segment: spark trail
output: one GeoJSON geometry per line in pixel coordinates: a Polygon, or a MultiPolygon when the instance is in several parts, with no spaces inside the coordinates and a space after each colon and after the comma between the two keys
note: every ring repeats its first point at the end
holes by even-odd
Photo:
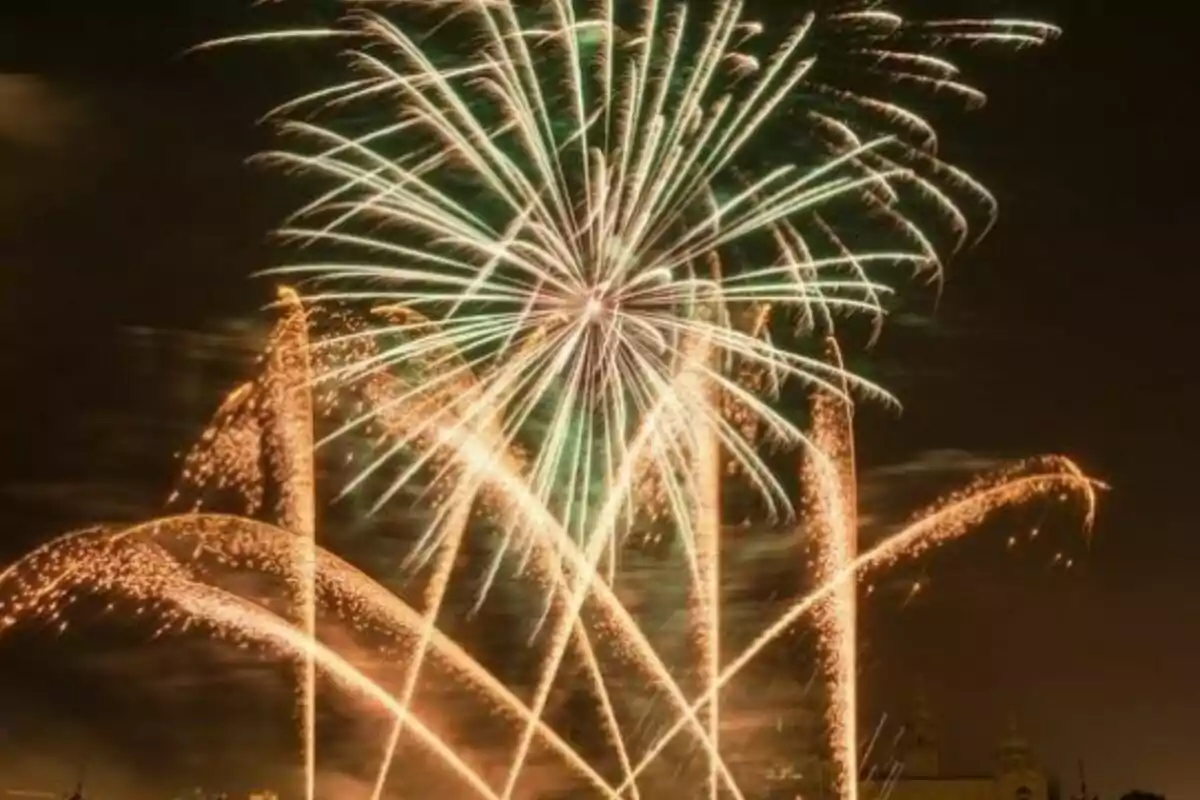
{"type": "MultiPolygon", "coordinates": [[[[543,557],[532,559],[529,577],[557,602],[551,627],[561,645],[549,651],[542,682],[557,682],[567,641],[591,642],[585,662],[597,697],[615,674],[644,674],[671,696],[677,722],[628,761],[614,780],[543,719],[544,699],[522,700],[440,628],[433,600],[420,612],[345,562],[315,546],[307,574],[313,583],[304,594],[288,590],[294,601],[304,598],[356,627],[405,642],[407,670],[396,692],[370,679],[319,641],[319,630],[301,618],[295,622],[220,588],[222,571],[232,566],[275,574],[292,587],[297,573],[296,550],[303,533],[236,516],[192,512],[123,529],[92,529],[54,541],[0,574],[3,630],[25,620],[62,626],[75,600],[86,594],[131,600],[143,616],[161,618],[164,632],[200,624],[222,635],[253,641],[328,676],[341,688],[396,718],[386,759],[401,736],[410,737],[479,797],[523,796],[512,776],[497,785],[454,748],[414,702],[420,686],[440,685],[448,677],[509,720],[518,745],[533,736],[599,797],[627,797],[678,732],[688,729],[697,745],[713,753],[695,789],[711,794],[715,769],[719,786],[737,796],[737,780],[719,758],[719,743],[704,715],[719,691],[771,641],[809,614],[822,625],[858,572],[878,569],[965,534],[974,523],[1000,508],[1066,494],[1082,499],[1089,523],[1096,487],[1065,459],[1034,460],[951,496],[880,545],[823,573],[824,583],[706,680],[697,700],[686,700],[679,679],[688,665],[664,662],[596,564],[596,538],[589,553],[540,505],[521,458],[493,461],[494,446],[480,433],[454,427],[456,438],[441,442],[452,454],[444,463],[451,486],[468,487],[499,531],[515,525],[543,557]],[[579,612],[586,601],[600,611],[603,624],[593,628],[579,612]],[[615,661],[594,645],[605,640],[618,644],[615,661]]],[[[313,394],[310,403],[275,391],[279,360],[267,356],[264,379],[234,393],[219,414],[219,423],[185,462],[190,481],[219,486],[239,485],[249,505],[269,495],[253,483],[266,480],[250,464],[303,464],[304,456],[261,459],[263,448],[295,446],[297,441],[265,430],[294,418],[285,409],[311,407],[323,426],[332,425],[328,395],[313,394]]],[[[268,354],[283,341],[311,349],[310,358],[291,361],[291,369],[324,368],[345,346],[352,324],[310,344],[292,328],[296,318],[287,305],[268,354]]],[[[619,721],[619,709],[632,698],[608,695],[610,744],[633,757],[637,743],[619,721]]],[[[699,624],[713,624],[722,614],[721,603],[697,585],[699,624]]],[[[849,510],[828,502],[811,506],[828,530],[847,523],[849,510]]],[[[461,524],[462,494],[444,496],[445,522],[465,536],[473,526],[461,524]]],[[[839,475],[853,478],[846,448],[826,447],[839,475]]],[[[845,435],[844,418],[817,416],[829,436],[845,435]]],[[[402,385],[383,391],[383,377],[370,395],[377,401],[404,395],[402,385]]],[[[454,565],[437,558],[437,581],[453,581],[454,565]]],[[[702,631],[698,658],[708,660],[712,653],[702,631]]],[[[307,785],[315,785],[317,762],[308,762],[307,785]]],[[[521,775],[529,764],[519,758],[511,768],[521,775]]],[[[395,403],[393,420],[411,419],[395,403]]],[[[376,793],[386,781],[387,769],[380,769],[376,793]]],[[[434,582],[426,598],[445,590],[434,582]]],[[[305,746],[306,759],[320,756],[305,746]]],[[[607,507],[620,509],[619,497],[607,507]]]]}
{"type": "MultiPolygon", "coordinates": [[[[840,398],[826,393],[817,395],[812,405],[813,447],[806,454],[802,482],[811,516],[809,540],[814,551],[817,585],[830,583],[852,563],[858,550],[857,483],[853,431],[853,408],[840,398]]],[[[834,772],[833,787],[838,798],[857,800],[859,766],[857,716],[857,587],[855,581],[842,581],[816,611],[814,623],[821,631],[816,643],[829,697],[826,714],[834,772]]],[[[842,362],[835,342],[828,343],[835,362],[842,362]]]]}

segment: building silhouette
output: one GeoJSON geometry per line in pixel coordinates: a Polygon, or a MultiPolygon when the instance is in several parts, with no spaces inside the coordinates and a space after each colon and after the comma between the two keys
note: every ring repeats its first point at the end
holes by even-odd
{"type": "Polygon", "coordinates": [[[1032,748],[1020,731],[1015,719],[1010,719],[1007,730],[998,742],[991,771],[975,773],[946,772],[942,767],[933,717],[924,694],[919,694],[907,725],[896,743],[893,767],[881,775],[874,775],[862,781],[860,793],[864,800],[882,799],[895,800],[1056,800],[1057,788],[1052,778],[1038,763],[1032,748]]]}

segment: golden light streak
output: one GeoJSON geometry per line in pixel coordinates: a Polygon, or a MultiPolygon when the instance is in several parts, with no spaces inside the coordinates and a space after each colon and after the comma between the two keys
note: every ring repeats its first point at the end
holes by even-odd
{"type": "MultiPolygon", "coordinates": [[[[852,563],[858,552],[857,481],[853,435],[853,410],[849,403],[828,394],[818,394],[813,401],[813,448],[806,453],[802,483],[812,515],[808,535],[814,549],[815,579],[818,586],[830,582],[852,563]]],[[[828,690],[826,717],[834,771],[833,788],[838,798],[857,800],[860,763],[858,752],[857,659],[857,587],[854,581],[843,581],[814,612],[814,624],[820,632],[817,641],[817,654],[828,690]]],[[[833,361],[841,363],[841,356],[834,341],[829,343],[833,361]]]]}
{"type": "MultiPolygon", "coordinates": [[[[496,420],[501,448],[538,441],[530,472],[538,496],[577,538],[591,529],[592,483],[609,483],[638,419],[679,368],[683,341],[703,335],[719,350],[710,379],[727,387],[726,365],[734,360],[829,389],[886,397],[881,388],[782,346],[780,331],[748,337],[732,323],[745,309],[772,305],[773,328],[788,317],[832,323],[833,312],[865,312],[880,317],[886,289],[864,271],[900,262],[938,268],[935,232],[917,226],[906,185],[950,220],[960,245],[969,225],[962,197],[991,209],[990,197],[977,182],[933,156],[934,129],[912,109],[828,81],[827,73],[913,84],[981,103],[982,93],[964,81],[942,49],[955,41],[1044,41],[1058,33],[1054,27],[1020,20],[920,22],[877,8],[798,14],[796,27],[781,33],[746,16],[742,2],[724,0],[707,9],[650,0],[635,14],[607,2],[585,8],[569,0],[529,3],[423,0],[403,3],[433,13],[439,24],[419,38],[374,8],[360,8],[332,28],[357,68],[353,77],[285,104],[272,113],[294,117],[284,128],[311,146],[272,152],[264,158],[325,178],[330,187],[297,213],[287,237],[344,251],[348,259],[295,264],[275,271],[311,281],[310,301],[385,304],[418,312],[436,324],[379,349],[371,369],[395,368],[434,349],[457,348],[482,383],[482,401],[434,411],[471,427],[479,414],[496,420]],[[813,99],[803,140],[826,157],[790,150],[764,169],[757,154],[778,121],[793,112],[797,97],[813,99]],[[878,221],[896,246],[860,252],[840,229],[834,205],[856,206],[878,221]],[[342,130],[340,114],[381,107],[396,108],[367,129],[342,130]],[[475,33],[470,53],[460,46],[465,31],[475,33]]],[[[734,428],[716,424],[721,448],[784,517],[792,512],[754,446],[734,428]]],[[[776,438],[794,447],[805,435],[761,397],[750,394],[742,402],[776,438]]],[[[653,448],[646,468],[667,482],[682,468],[675,447],[653,448]]],[[[691,522],[683,503],[663,507],[685,531],[691,522]]],[[[286,38],[284,31],[240,36],[240,42],[286,38]]],[[[865,214],[847,215],[857,230],[865,214]]],[[[382,326],[381,342],[396,333],[382,326]]]]}
{"type": "MultiPolygon", "coordinates": [[[[844,584],[856,581],[861,573],[886,567],[962,536],[992,512],[1036,499],[1060,499],[1074,494],[1084,503],[1084,527],[1089,530],[1094,519],[1097,492],[1103,485],[1086,477],[1074,463],[1062,456],[1030,460],[993,477],[982,479],[973,486],[943,500],[900,531],[856,558],[821,586],[796,603],[726,667],[715,688],[719,691],[771,643],[829,599],[844,584]]],[[[685,724],[677,720],[634,768],[635,777],[652,761],[685,724]]],[[[712,691],[691,706],[696,713],[711,701],[712,691]]]]}
{"type": "MultiPolygon", "coordinates": [[[[722,669],[719,645],[721,606],[719,491],[710,429],[696,407],[713,405],[705,389],[707,346],[696,344],[691,368],[650,415],[625,458],[621,479],[594,518],[602,534],[585,538],[585,548],[540,504],[520,458],[510,455],[498,463],[490,434],[455,424],[433,430],[422,452],[447,452],[439,473],[454,489],[441,499],[432,575],[423,612],[416,611],[360,572],[314,545],[307,596],[365,629],[389,633],[411,644],[402,686],[396,695],[367,679],[318,642],[306,619],[294,625],[206,583],[206,561],[261,570],[295,580],[297,532],[238,517],[191,513],[114,531],[92,529],[54,541],[0,575],[0,631],[32,618],[61,627],[78,592],[131,598],[144,615],[154,611],[167,618],[165,630],[201,622],[278,647],[396,717],[384,754],[389,763],[401,735],[410,732],[481,797],[514,797],[533,736],[544,742],[602,797],[636,796],[638,777],[686,725],[707,754],[707,794],[741,794],[719,754],[714,697],[756,654],[806,614],[853,627],[844,604],[858,571],[874,570],[965,533],[972,524],[999,507],[1066,492],[1082,497],[1090,525],[1096,488],[1066,459],[1035,460],[950,497],[898,534],[852,561],[844,551],[825,562],[823,585],[793,608],[722,669]],[[515,526],[534,548],[530,575],[545,587],[556,611],[539,687],[556,682],[569,642],[575,641],[608,721],[609,741],[619,750],[625,786],[610,783],[543,720],[545,689],[524,703],[440,631],[437,617],[455,566],[452,558],[468,532],[467,512],[478,501],[503,527],[515,526]],[[637,475],[641,449],[665,445],[657,436],[694,451],[693,475],[682,477],[698,534],[692,570],[703,677],[699,700],[690,701],[596,565],[612,534],[637,475]],[[412,706],[417,687],[435,663],[512,719],[519,749],[503,785],[494,787],[450,748],[412,706]],[[669,692],[679,720],[632,764],[614,703],[604,689],[606,667],[590,643],[593,633],[621,643],[620,657],[669,692]],[[602,626],[593,629],[580,613],[586,603],[601,612],[602,626]],[[662,419],[693,419],[685,430],[659,426],[662,419]],[[671,402],[689,406],[671,415],[671,402]]],[[[295,323],[322,324],[297,314],[285,293],[282,319],[267,353],[278,353],[281,342],[310,349],[309,357],[285,359],[268,355],[262,380],[234,393],[218,413],[225,432],[210,430],[184,465],[192,479],[229,487],[213,465],[228,466],[233,477],[257,474],[238,462],[232,446],[242,443],[241,457],[261,462],[264,448],[304,446],[303,421],[319,406],[325,419],[332,397],[316,393],[307,402],[278,390],[306,371],[329,370],[351,346],[362,359],[372,337],[356,338],[350,318],[337,317],[336,333],[310,344],[295,323]]],[[[853,476],[845,407],[828,394],[831,405],[819,406],[811,456],[833,466],[836,480],[810,482],[812,492],[832,494],[809,507],[830,535],[817,541],[828,548],[851,541],[853,476]]],[[[402,436],[418,420],[395,399],[405,391],[395,378],[380,373],[367,395],[383,407],[374,419],[388,422],[387,436],[402,436]]],[[[851,677],[853,637],[825,627],[838,675],[851,677]]],[[[291,490],[280,491],[279,517],[293,520],[311,506],[291,490]]],[[[278,469],[311,462],[311,454],[266,458],[278,469]]],[[[843,677],[842,689],[850,689],[841,714],[853,708],[852,683],[843,677]]],[[[375,793],[384,791],[388,763],[377,774],[375,793]]],[[[262,497],[261,488],[238,486],[249,497],[262,497]]],[[[853,728],[843,716],[839,736],[853,728]]]]}
{"type": "MultiPolygon", "coordinates": [[[[268,451],[278,459],[272,470],[273,474],[289,476],[281,482],[278,515],[280,526],[297,534],[293,591],[304,634],[315,641],[317,610],[315,592],[316,537],[314,419],[313,399],[309,388],[313,380],[308,337],[308,320],[298,295],[289,288],[279,292],[279,305],[284,311],[266,356],[263,384],[267,397],[261,411],[278,416],[273,420],[265,420],[263,425],[268,451]]],[[[316,732],[316,665],[311,651],[306,651],[302,666],[300,707],[305,764],[305,799],[315,798],[316,732]]]]}

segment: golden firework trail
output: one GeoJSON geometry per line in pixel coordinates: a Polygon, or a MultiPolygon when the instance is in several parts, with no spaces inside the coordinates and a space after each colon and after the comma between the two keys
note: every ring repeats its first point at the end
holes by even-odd
{"type": "MultiPolygon", "coordinates": [[[[527,461],[515,455],[497,460],[492,434],[447,424],[440,446],[441,468],[426,486],[441,520],[453,529],[446,547],[429,557],[431,578],[418,605],[410,605],[354,567],[314,544],[296,508],[315,508],[311,426],[331,427],[369,401],[390,409],[376,416],[375,436],[396,437],[425,417],[419,397],[392,403],[407,396],[404,381],[384,374],[345,393],[299,396],[281,387],[306,392],[305,370],[327,368],[344,356],[354,317],[308,318],[293,295],[283,294],[284,312],[264,361],[263,378],[234,392],[185,464],[185,478],[194,487],[236,489],[259,514],[266,496],[278,497],[274,524],[198,510],[125,528],[92,528],[51,542],[0,574],[0,633],[22,622],[37,621],[63,628],[76,601],[86,596],[105,596],[121,614],[132,604],[137,615],[158,621],[160,634],[199,626],[234,641],[251,643],[311,669],[323,682],[300,681],[304,709],[312,708],[317,684],[354,696],[395,719],[375,782],[375,797],[385,790],[393,751],[400,740],[414,743],[472,795],[488,798],[529,796],[530,744],[536,741],[597,797],[635,798],[676,735],[686,731],[692,747],[705,752],[707,769],[688,793],[741,797],[740,777],[724,763],[713,724],[718,693],[766,647],[808,616],[825,631],[854,579],[957,538],[999,509],[1040,499],[1079,499],[1089,525],[1097,487],[1064,458],[1036,459],[979,482],[937,504],[879,545],[822,566],[821,586],[795,603],[726,664],[710,660],[723,609],[705,581],[720,581],[720,573],[696,577],[698,658],[710,664],[697,693],[686,688],[690,666],[665,659],[588,552],[565,528],[538,499],[527,461]],[[522,698],[442,629],[446,586],[454,580],[467,531],[462,490],[471,492],[494,534],[515,526],[532,543],[527,577],[549,597],[550,646],[546,648],[539,687],[567,682],[567,648],[601,706],[605,737],[618,757],[607,767],[584,756],[573,741],[545,720],[546,701],[541,690],[522,698]],[[435,698],[449,684],[476,697],[510,727],[516,748],[508,768],[499,774],[459,744],[463,732],[454,728],[435,698]],[[381,653],[396,653],[405,670],[398,686],[382,682],[324,642],[312,607],[386,641],[381,653]],[[647,742],[625,713],[632,693],[609,694],[616,674],[637,676],[646,691],[669,698],[672,722],[647,742]],[[221,577],[230,569],[278,576],[288,587],[307,579],[307,588],[288,588],[293,614],[235,594],[221,577]],[[310,343],[298,320],[337,331],[310,343]],[[286,452],[308,441],[309,455],[286,452]]],[[[847,524],[846,511],[827,499],[812,506],[821,531],[847,524]]],[[[845,448],[830,447],[824,452],[838,474],[853,479],[845,448]]],[[[316,786],[318,751],[305,740],[306,786],[316,786]]],[[[818,416],[828,432],[813,431],[814,440],[848,434],[838,418],[818,416]]],[[[719,539],[722,529],[709,518],[696,526],[719,539]]],[[[370,338],[353,341],[353,348],[370,347],[370,338]]],[[[685,779],[670,768],[674,786],[685,779]]],[[[841,401],[826,393],[817,403],[841,401]]]]}

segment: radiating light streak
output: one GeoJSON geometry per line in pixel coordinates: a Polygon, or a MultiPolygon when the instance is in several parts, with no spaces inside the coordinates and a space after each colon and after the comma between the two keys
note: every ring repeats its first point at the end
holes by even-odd
{"type": "MultiPolygon", "coordinates": [[[[710,702],[712,695],[731,680],[766,647],[835,593],[845,583],[856,580],[861,572],[882,568],[961,536],[991,512],[1036,498],[1056,496],[1074,492],[1085,506],[1085,526],[1090,528],[1094,517],[1097,491],[1103,485],[1086,477],[1072,461],[1061,457],[1034,460],[952,496],[919,517],[905,528],[856,558],[821,586],[797,602],[725,668],[714,689],[692,705],[692,711],[697,712],[710,702]],[[1019,468],[1030,470],[1032,474],[1022,475],[1019,468]]],[[[662,750],[684,725],[684,721],[676,721],[648,752],[635,769],[635,778],[662,750]]]]}

